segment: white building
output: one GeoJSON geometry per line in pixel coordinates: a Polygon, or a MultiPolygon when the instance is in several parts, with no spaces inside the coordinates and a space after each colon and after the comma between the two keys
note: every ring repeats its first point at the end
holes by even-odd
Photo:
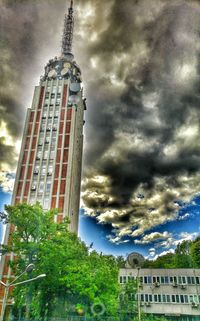
{"type": "Polygon", "coordinates": [[[148,314],[161,315],[168,317],[170,320],[193,321],[200,321],[200,269],[140,269],[124,268],[120,270],[119,277],[119,281],[122,285],[132,278],[137,279],[138,277],[139,283],[138,299],[140,302],[141,310],[148,314]]]}

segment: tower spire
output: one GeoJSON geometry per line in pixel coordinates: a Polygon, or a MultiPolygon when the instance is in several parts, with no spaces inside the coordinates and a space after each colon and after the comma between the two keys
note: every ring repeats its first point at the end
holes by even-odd
{"type": "Polygon", "coordinates": [[[73,32],[74,26],[73,8],[73,0],[71,0],[70,5],[70,6],[68,9],[68,14],[65,14],[64,23],[64,27],[62,41],[62,56],[64,56],[69,53],[71,53],[72,49],[73,32]]]}

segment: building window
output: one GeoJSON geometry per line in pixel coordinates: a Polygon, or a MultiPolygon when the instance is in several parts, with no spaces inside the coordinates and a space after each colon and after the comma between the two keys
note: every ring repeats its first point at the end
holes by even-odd
{"type": "Polygon", "coordinates": [[[37,153],[36,159],[39,160],[40,160],[42,153],[43,152],[39,151],[37,153]]]}
{"type": "Polygon", "coordinates": [[[52,159],[52,161],[55,157],[55,151],[54,150],[50,152],[50,159],[52,159]]]}
{"type": "Polygon", "coordinates": [[[45,99],[49,98],[49,94],[51,93],[47,92],[46,91],[45,98],[45,99]]]}
{"type": "Polygon", "coordinates": [[[37,197],[37,201],[41,204],[39,205],[42,205],[42,198],[40,197],[38,199],[37,197]]]}
{"type": "Polygon", "coordinates": [[[167,303],[168,303],[172,302],[170,300],[170,295],[166,295],[166,299],[167,303]]]}
{"type": "Polygon", "coordinates": [[[185,303],[189,303],[188,298],[188,296],[186,295],[184,295],[184,299],[185,303]]]}
{"type": "Polygon", "coordinates": [[[37,181],[34,181],[31,188],[31,191],[36,191],[37,181]]]}
{"type": "Polygon", "coordinates": [[[43,137],[40,137],[38,143],[39,146],[42,146],[43,144],[43,137]]]}
{"type": "Polygon", "coordinates": [[[46,187],[46,192],[49,193],[50,192],[52,183],[51,182],[47,182],[46,187]]]}
{"type": "Polygon", "coordinates": [[[179,295],[176,295],[176,302],[179,303],[180,302],[179,297],[179,295]]]}
{"type": "Polygon", "coordinates": [[[183,303],[184,303],[184,296],[182,295],[180,295],[180,302],[183,303]]]}
{"type": "Polygon", "coordinates": [[[165,281],[165,284],[168,284],[169,283],[169,279],[168,276],[166,276],[164,277],[165,281]]]}
{"type": "Polygon", "coordinates": [[[154,302],[158,302],[157,294],[155,294],[154,297],[154,302]]]}
{"type": "Polygon", "coordinates": [[[35,166],[34,170],[33,174],[34,172],[34,175],[38,175],[39,171],[39,166],[35,166]]]}
{"type": "Polygon", "coordinates": [[[176,302],[175,295],[172,295],[172,303],[175,303],[176,302]]]}
{"type": "Polygon", "coordinates": [[[39,187],[39,191],[41,194],[44,190],[44,182],[40,182],[39,187]]]}
{"type": "Polygon", "coordinates": [[[50,164],[48,167],[48,174],[52,174],[53,172],[53,164],[50,164]]]}
{"type": "Polygon", "coordinates": [[[31,197],[30,198],[29,202],[32,206],[35,202],[35,197],[33,196],[31,197]]]}
{"type": "Polygon", "coordinates": [[[44,175],[46,174],[46,165],[47,164],[43,165],[42,166],[41,174],[44,175]]]}
{"type": "Polygon", "coordinates": [[[52,124],[51,118],[50,120],[48,119],[47,127],[51,128],[52,124]]]}
{"type": "Polygon", "coordinates": [[[55,110],[55,116],[58,117],[59,115],[59,110],[57,110],[59,109],[55,110]]]}
{"type": "Polygon", "coordinates": [[[48,150],[45,150],[44,153],[44,157],[42,158],[47,159],[48,157],[48,150]]]}
{"type": "Polygon", "coordinates": [[[161,276],[161,284],[164,284],[165,283],[164,276],[161,276]]]}
{"type": "Polygon", "coordinates": [[[41,130],[44,131],[46,126],[45,122],[44,124],[43,122],[41,125],[41,130]]]}
{"type": "Polygon", "coordinates": [[[182,283],[185,284],[186,284],[186,277],[184,275],[182,278],[182,283]]]}
{"type": "Polygon", "coordinates": [[[52,145],[55,145],[56,143],[56,137],[52,137],[51,142],[52,145]]]}
{"type": "Polygon", "coordinates": [[[43,207],[46,211],[48,209],[49,205],[49,198],[45,198],[43,203],[43,207]]]}
{"type": "Polygon", "coordinates": [[[56,125],[57,127],[58,122],[58,118],[57,117],[53,119],[53,126],[56,125]]]}

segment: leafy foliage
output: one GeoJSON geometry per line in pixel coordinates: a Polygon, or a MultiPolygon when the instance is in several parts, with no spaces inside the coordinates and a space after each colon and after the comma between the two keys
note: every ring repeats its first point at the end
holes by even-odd
{"type": "Polygon", "coordinates": [[[35,269],[29,277],[34,277],[40,274],[46,273],[46,278],[21,286],[15,287],[13,292],[16,308],[22,308],[26,303],[31,294],[31,306],[32,316],[38,319],[49,318],[53,316],[66,317],[67,315],[77,313],[82,305],[85,314],[91,314],[90,306],[95,303],[101,303],[105,306],[107,315],[111,314],[116,315],[118,307],[118,295],[119,291],[118,280],[118,269],[116,259],[112,256],[100,255],[94,251],[89,251],[85,244],[74,234],[68,231],[68,221],[66,220],[59,224],[54,223],[54,215],[56,215],[56,211],[50,211],[44,212],[39,204],[34,205],[18,204],[17,206],[6,206],[7,216],[7,221],[15,227],[8,245],[3,245],[3,249],[4,253],[14,252],[16,255],[16,259],[10,263],[16,275],[20,274],[29,263],[34,263],[35,269]]]}
{"type": "Polygon", "coordinates": [[[138,281],[133,278],[130,278],[129,281],[122,286],[120,296],[119,294],[120,302],[120,311],[123,316],[128,315],[132,316],[136,315],[137,311],[137,302],[136,297],[137,287],[137,283],[138,281]]]}
{"type": "MultiPolygon", "coordinates": [[[[198,248],[200,251],[200,242],[196,247],[196,253],[194,250],[194,245],[196,241],[193,242],[189,241],[185,241],[179,244],[178,244],[174,254],[173,253],[169,253],[165,255],[159,257],[154,261],[145,261],[144,266],[144,268],[191,268],[195,267],[195,260],[199,260],[197,259],[198,253],[198,248]],[[195,256],[194,251],[196,254],[196,259],[195,256]]],[[[196,267],[200,266],[197,263],[196,267]]],[[[200,263],[200,258],[199,261],[200,263]]]]}
{"type": "Polygon", "coordinates": [[[194,267],[199,268],[200,268],[200,237],[198,237],[191,245],[191,255],[194,263],[194,267]]]}

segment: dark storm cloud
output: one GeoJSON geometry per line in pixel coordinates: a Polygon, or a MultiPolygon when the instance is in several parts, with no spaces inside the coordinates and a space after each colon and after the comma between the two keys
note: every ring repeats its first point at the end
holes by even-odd
{"type": "MultiPolygon", "coordinates": [[[[151,219],[148,210],[148,204],[136,205],[136,212],[132,194],[141,188],[150,198],[157,193],[162,201],[160,215],[173,218],[175,210],[173,202],[176,197],[186,196],[186,191],[182,189],[181,177],[185,175],[193,176],[200,171],[200,161],[198,135],[193,137],[191,146],[184,138],[184,130],[192,127],[195,123],[199,134],[199,99],[199,48],[198,44],[199,38],[200,12],[196,2],[187,3],[183,1],[172,2],[168,1],[157,1],[157,9],[154,1],[148,1],[150,14],[147,10],[142,13],[141,9],[147,7],[147,1],[139,1],[135,2],[127,0],[123,2],[115,1],[108,17],[109,25],[102,33],[96,42],[91,44],[91,54],[98,57],[98,68],[102,68],[104,77],[104,92],[112,92],[109,103],[105,100],[103,94],[100,99],[93,98],[90,103],[95,102],[91,107],[92,110],[88,116],[93,126],[90,130],[88,137],[93,137],[94,148],[89,144],[85,163],[96,169],[96,176],[100,175],[110,178],[106,183],[109,188],[101,195],[95,195],[93,188],[88,188],[87,183],[83,184],[83,200],[88,208],[92,208],[89,203],[96,201],[94,209],[106,213],[99,216],[99,220],[109,222],[116,226],[116,220],[123,224],[123,217],[137,217],[136,213],[141,212],[141,216],[151,219]],[[100,139],[105,127],[99,125],[105,117],[112,118],[112,125],[106,128],[104,140],[100,139]],[[115,80],[123,82],[120,89],[112,78],[112,72],[115,76],[115,80]],[[157,179],[162,179],[163,187],[156,188],[157,179]],[[174,189],[174,193],[170,194],[164,192],[166,187],[174,189]],[[124,54],[124,58],[117,63],[114,58],[124,54]],[[174,149],[172,157],[168,152],[167,148],[174,149]],[[135,139],[139,140],[138,144],[133,145],[135,139]],[[109,211],[117,212],[112,216],[109,211]],[[110,84],[107,83],[110,76],[110,84]],[[153,94],[153,101],[150,105],[153,94]]],[[[155,225],[163,220],[156,218],[155,225]]],[[[188,182],[188,196],[190,194],[188,182]]]]}
{"type": "MultiPolygon", "coordinates": [[[[99,222],[107,222],[113,224],[119,236],[125,234],[134,236],[138,235],[151,225],[153,226],[175,217],[175,206],[173,201],[178,198],[190,197],[191,193],[197,193],[199,186],[198,179],[200,163],[199,122],[199,82],[200,78],[199,55],[199,44],[200,10],[198,1],[142,0],[137,1],[129,0],[120,1],[92,0],[77,1],[75,3],[75,22],[74,51],[76,59],[82,69],[85,93],[87,97],[88,109],[86,116],[85,143],[83,174],[83,201],[89,214],[96,215],[99,222]],[[136,196],[141,193],[145,196],[142,200],[136,196]]],[[[50,58],[59,53],[63,16],[67,1],[13,1],[2,1],[1,8],[1,50],[3,59],[1,85],[3,89],[0,94],[1,102],[0,114],[12,136],[20,136],[23,125],[19,120],[23,118],[25,108],[29,107],[34,86],[42,73],[43,66],[50,58]]]]}
{"type": "Polygon", "coordinates": [[[16,155],[14,151],[12,146],[9,146],[5,145],[5,141],[6,137],[5,139],[0,138],[0,151],[1,149],[0,156],[0,163],[6,163],[9,158],[10,160],[10,162],[14,164],[16,160],[15,159],[16,155]]]}

